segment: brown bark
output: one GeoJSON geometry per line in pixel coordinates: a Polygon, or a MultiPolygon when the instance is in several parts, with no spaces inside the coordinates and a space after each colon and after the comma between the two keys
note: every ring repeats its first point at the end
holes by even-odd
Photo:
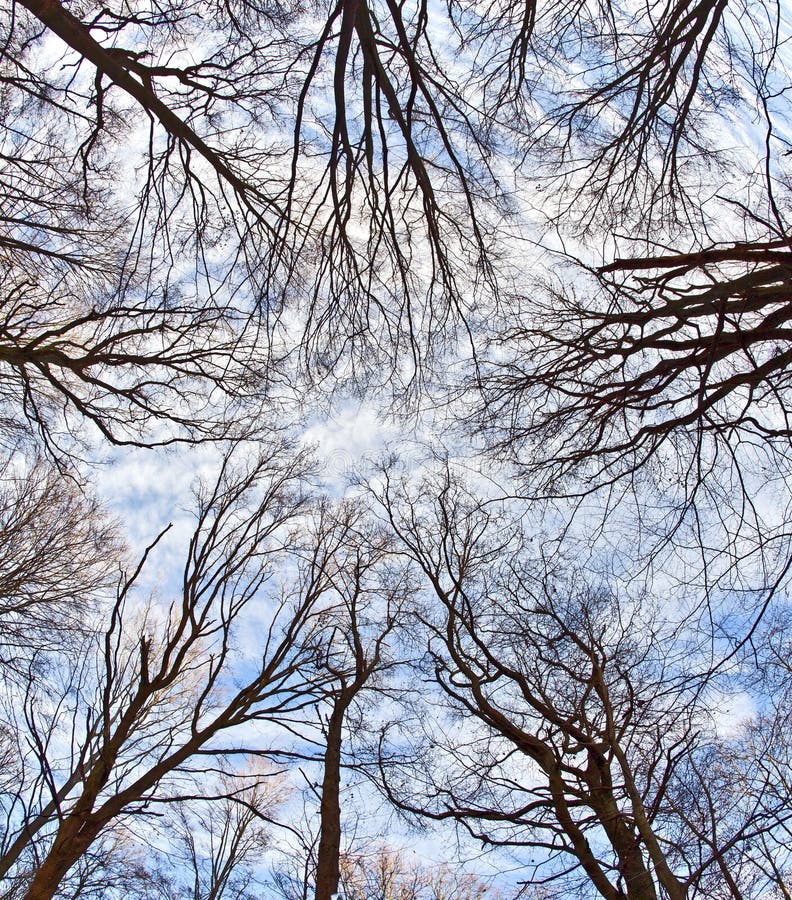
{"type": "Polygon", "coordinates": [[[640,837],[627,824],[616,800],[614,787],[607,758],[597,748],[590,748],[589,753],[588,780],[591,791],[591,804],[599,820],[618,859],[618,870],[623,879],[629,900],[657,900],[657,892],[652,875],[647,868],[640,845],[640,837]]]}
{"type": "Polygon", "coordinates": [[[86,851],[96,838],[103,825],[96,823],[88,823],[81,817],[74,816],[61,827],[51,850],[37,871],[25,896],[25,900],[50,900],[55,894],[61,882],[67,873],[86,851]]]}
{"type": "Polygon", "coordinates": [[[789,251],[789,241],[774,241],[776,242],[738,243],[730,247],[712,248],[700,252],[628,258],[617,258],[610,263],[601,267],[597,271],[603,274],[621,271],[633,271],[676,268],[688,269],[721,262],[776,262],[789,266],[792,256],[789,251]]]}
{"type": "Polygon", "coordinates": [[[49,802],[45,804],[38,815],[26,824],[0,860],[0,880],[6,876],[30,842],[41,829],[50,822],[57,811],[59,804],[65,800],[78,782],[80,776],[79,771],[75,771],[49,802]]]}
{"type": "Polygon", "coordinates": [[[616,743],[614,743],[614,754],[620,765],[627,792],[630,798],[633,816],[637,828],[646,847],[655,869],[659,882],[671,900],[685,900],[687,892],[683,884],[673,873],[663,852],[659,842],[647,817],[643,802],[633,777],[633,772],[626,755],[616,743]]]}
{"type": "Polygon", "coordinates": [[[317,862],[315,900],[329,900],[338,890],[340,875],[340,847],[341,841],[340,796],[342,732],[344,716],[348,705],[344,697],[338,697],[335,702],[329,719],[324,764],[324,770],[320,810],[320,838],[317,862]]]}

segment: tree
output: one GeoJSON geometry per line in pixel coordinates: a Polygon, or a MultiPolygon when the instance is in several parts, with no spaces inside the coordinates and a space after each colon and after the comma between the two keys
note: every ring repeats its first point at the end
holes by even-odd
{"type": "MultiPolygon", "coordinates": [[[[170,608],[132,609],[147,568],[120,579],[116,597],[105,597],[110,566],[79,564],[107,532],[94,508],[37,463],[23,488],[11,487],[0,576],[23,560],[0,611],[13,628],[0,746],[8,825],[2,861],[21,892],[50,897],[73,874],[76,891],[101,878],[101,856],[123,845],[116,829],[192,794],[219,804],[200,761],[227,768],[224,751],[325,764],[317,847],[318,892],[338,887],[343,766],[357,704],[379,691],[407,582],[394,573],[408,557],[435,595],[416,611],[427,642],[425,676],[439,682],[437,753],[451,772],[412,801],[391,778],[385,787],[403,807],[464,825],[487,842],[537,848],[541,878],[610,896],[782,890],[786,876],[783,717],[758,676],[750,687],[773,710],[731,739],[719,734],[715,711],[739,664],[752,673],[764,666],[747,655],[792,567],[789,540],[789,148],[785,13],[778,4],[719,0],[479,5],[359,0],[307,6],[252,0],[176,0],[163,4],[17,0],[0,14],[0,269],[0,443],[7,451],[37,439],[62,472],[79,478],[81,447],[97,435],[110,444],[148,446],[255,436],[265,457],[222,477],[201,502],[181,593],[170,608]],[[484,432],[517,470],[520,494],[577,500],[583,523],[601,499],[604,525],[584,549],[594,559],[618,528],[626,493],[636,517],[608,548],[614,569],[647,579],[646,593],[586,568],[532,553],[518,525],[540,510],[465,497],[451,477],[413,494],[383,496],[397,550],[352,517],[309,517],[299,487],[309,477],[291,449],[273,450],[266,428],[273,418],[302,420],[317,380],[332,398],[403,396],[452,411],[459,431],[484,432]],[[62,612],[71,643],[60,653],[41,638],[42,616],[62,612]],[[478,723],[471,747],[442,735],[449,709],[478,723]],[[524,252],[527,243],[586,264],[552,270],[524,252]],[[76,600],[108,615],[97,639],[76,600]],[[265,562],[279,558],[281,599],[270,590],[265,562]],[[65,542],[59,556],[35,544],[37,533],[65,542]],[[667,578],[686,583],[663,615],[667,578]],[[259,626],[260,653],[235,653],[259,626]],[[748,110],[760,135],[736,133],[748,110]],[[62,531],[47,521],[47,508],[64,509],[62,531]],[[33,516],[16,526],[17,502],[33,516]]],[[[141,892],[167,890],[165,881],[143,871],[141,892]]]]}
{"type": "Polygon", "coordinates": [[[7,826],[1,873],[24,883],[26,899],[52,897],[65,876],[109,826],[187,791],[201,798],[212,787],[201,782],[214,765],[222,770],[224,753],[240,754],[242,746],[232,730],[257,721],[279,722],[314,702],[323,685],[309,674],[320,638],[323,585],[316,572],[267,596],[265,586],[274,575],[271,560],[288,559],[289,527],[305,509],[306,460],[280,442],[238,468],[229,456],[217,481],[199,496],[196,529],[190,539],[180,595],[164,608],[134,612],[127,609],[149,552],[120,584],[116,601],[110,605],[107,629],[97,640],[86,640],[83,654],[68,653],[44,687],[30,681],[22,697],[12,693],[7,722],[17,733],[16,781],[7,784],[4,803],[7,826]],[[236,686],[232,680],[233,628],[254,602],[263,606],[264,626],[249,677],[236,686]]]}
{"type": "Polygon", "coordinates": [[[175,863],[183,862],[186,870],[181,895],[192,900],[245,900],[257,896],[262,886],[254,871],[272,838],[270,826],[290,791],[282,775],[256,763],[236,774],[220,776],[220,782],[213,791],[213,799],[196,802],[190,797],[177,804],[175,814],[170,816],[165,835],[168,841],[168,853],[163,855],[163,868],[173,868],[175,863]]]}
{"type": "MultiPolygon", "coordinates": [[[[702,179],[720,167],[735,172],[746,188],[727,198],[767,235],[742,240],[758,254],[784,243],[785,147],[782,129],[787,83],[773,3],[738,11],[725,3],[656,2],[639,11],[612,2],[601,5],[493,5],[476,12],[453,4],[430,17],[425,3],[341,2],[320,13],[246,2],[144,11],[109,7],[89,12],[42,0],[18,0],[7,23],[8,105],[20,113],[8,168],[21,209],[8,216],[7,247],[22,264],[34,257],[72,267],[83,262],[88,241],[125,258],[114,285],[142,279],[142,306],[128,302],[135,314],[183,307],[183,320],[163,353],[143,354],[123,349],[129,335],[120,326],[114,354],[78,354],[46,367],[59,395],[61,378],[84,380],[91,366],[141,375],[126,429],[150,416],[179,418],[183,375],[197,376],[202,391],[222,386],[222,362],[242,357],[231,338],[211,355],[200,323],[234,321],[233,335],[259,333],[251,375],[265,380],[281,353],[298,350],[316,375],[336,378],[346,360],[352,381],[365,382],[379,374],[371,360],[412,361],[394,374],[414,374],[461,324],[474,343],[514,281],[499,259],[513,246],[499,222],[521,205],[536,174],[547,171],[560,200],[556,211],[543,201],[548,216],[575,229],[603,213],[605,234],[620,228],[651,233],[654,249],[678,237],[695,251],[707,247],[712,216],[699,203],[702,179]],[[708,135],[756,102],[767,135],[755,155],[762,185],[752,193],[750,168],[708,135]],[[86,211],[109,195],[118,208],[117,242],[85,230],[86,211]],[[52,161],[73,159],[63,212],[53,193],[52,161]],[[118,155],[116,142],[140,129],[138,177],[118,155]],[[112,171],[122,171],[136,187],[132,204],[116,191],[112,171]],[[64,68],[37,65],[33,54],[43,48],[62,59],[64,68]],[[520,175],[517,191],[508,188],[499,158],[520,175]],[[158,403],[142,373],[147,367],[157,371],[158,403]],[[283,314],[290,320],[286,345],[274,337],[283,314]],[[245,332],[234,313],[259,323],[245,332]]],[[[117,437],[123,437],[81,387],[76,398],[117,437]]],[[[102,382],[95,390],[119,394],[119,385],[102,382]]],[[[86,349],[98,341],[88,328],[86,349]]]]}
{"type": "Polygon", "coordinates": [[[279,758],[296,762],[308,785],[303,795],[303,820],[291,830],[299,849],[283,847],[284,861],[273,873],[274,885],[283,897],[328,900],[338,893],[344,853],[352,846],[365,813],[357,803],[349,803],[349,775],[365,770],[371,742],[381,706],[404,694],[401,632],[410,617],[413,583],[409,570],[394,554],[389,536],[372,521],[361,500],[333,503],[326,499],[318,508],[313,526],[315,541],[311,564],[324,574],[328,607],[323,617],[324,643],[316,648],[315,677],[323,687],[311,714],[299,725],[293,724],[297,742],[280,752],[279,758]],[[308,772],[319,769],[315,778],[308,772]]]}
{"type": "MultiPolygon", "coordinates": [[[[339,510],[335,521],[331,518],[325,528],[332,559],[330,567],[332,585],[339,598],[330,636],[325,648],[322,668],[329,678],[327,701],[329,712],[326,721],[319,817],[319,835],[316,855],[315,900],[329,900],[338,893],[342,864],[342,828],[341,797],[344,762],[344,733],[355,706],[374,695],[380,699],[389,695],[385,677],[400,665],[391,648],[393,634],[407,614],[412,584],[408,572],[393,561],[387,536],[373,531],[360,510],[350,507],[339,510]]],[[[362,710],[358,708],[354,732],[362,731],[362,710]]]]}
{"type": "MultiPolygon", "coordinates": [[[[562,239],[549,243],[561,264],[515,291],[492,338],[493,351],[477,378],[485,388],[478,425],[523,471],[531,494],[582,496],[599,488],[643,492],[651,480],[679,483],[679,506],[695,517],[698,509],[733,503],[737,530],[750,527],[749,541],[763,540],[754,474],[766,470],[781,481],[788,479],[788,334],[785,309],[790,277],[788,142],[784,134],[789,69],[778,42],[783,15],[777,5],[657,2],[638,10],[621,3],[590,7],[528,5],[520,42],[509,44],[498,31],[493,38],[502,45],[500,65],[516,83],[530,85],[537,98],[537,128],[545,150],[547,188],[540,204],[562,239]],[[561,80],[574,62],[576,69],[566,85],[561,80]]],[[[714,539],[732,545],[734,535],[714,539]]],[[[679,525],[675,515],[666,536],[679,525]]]]}
{"type": "Polygon", "coordinates": [[[95,500],[80,492],[75,484],[63,478],[46,460],[25,460],[21,453],[4,457],[0,471],[0,664],[4,678],[24,681],[32,668],[43,662],[47,650],[60,643],[64,653],[71,647],[78,647],[83,636],[93,630],[101,599],[116,581],[122,558],[122,548],[116,529],[95,500]]]}
{"type": "Polygon", "coordinates": [[[698,632],[680,608],[676,621],[650,593],[616,589],[591,572],[577,571],[558,554],[552,560],[533,553],[513,518],[479,502],[446,471],[411,494],[387,477],[380,497],[395,534],[422,571],[440,606],[426,617],[428,665],[454,713],[466,723],[461,734],[438,724],[432,732],[437,765],[424,780],[406,752],[400,777],[391,766],[382,769],[387,794],[406,811],[433,819],[457,821],[485,844],[529,850],[532,885],[560,881],[568,895],[639,898],[748,895],[758,882],[767,885],[760,854],[750,852],[753,841],[783,842],[789,815],[788,803],[781,799],[777,777],[768,773],[756,738],[725,741],[717,735],[718,704],[730,690],[722,666],[712,666],[711,636],[698,632]],[[718,773],[714,763],[727,747],[729,760],[718,773]],[[734,787],[737,770],[749,800],[734,787]]]}
{"type": "MultiPolygon", "coordinates": [[[[209,296],[238,295],[246,312],[256,311],[267,332],[279,321],[283,299],[303,294],[304,345],[326,372],[335,358],[364,346],[390,358],[404,339],[417,362],[424,342],[438,340],[437,327],[464,308],[461,273],[483,263],[488,240],[478,221],[483,185],[491,183],[479,115],[471,104],[458,105],[455,85],[436,62],[425,15],[406,18],[396,5],[373,11],[364,4],[339,4],[321,21],[307,12],[251,4],[206,4],[199,29],[189,5],[148,12],[107,8],[81,19],[64,4],[17,2],[4,55],[14,76],[8,89],[16,102],[36,105],[61,133],[72,132],[66,146],[79,147],[76,176],[88,186],[107,185],[106,170],[120,167],[141,190],[136,203],[120,203],[122,221],[130,221],[128,264],[167,282],[179,251],[192,256],[198,280],[206,280],[209,296]],[[113,147],[123,129],[133,135],[135,126],[149,132],[140,154],[141,176],[137,179],[113,147]],[[46,44],[56,52],[54,38],[66,45],[65,77],[37,68],[32,52],[46,44]],[[413,263],[424,246],[431,255],[430,272],[422,279],[413,263]],[[328,89],[334,97],[329,118],[317,106],[328,89]],[[434,304],[421,303],[422,282],[431,286],[434,304]],[[272,137],[286,122],[286,140],[272,137]],[[150,245],[152,262],[137,256],[150,245]],[[355,222],[369,223],[361,235],[355,222]]],[[[45,241],[28,241],[36,253],[49,250],[45,241]]]]}
{"type": "MultiPolygon", "coordinates": [[[[0,242],[0,270],[4,279],[0,299],[0,410],[5,448],[33,432],[62,464],[75,450],[75,439],[100,434],[110,442],[147,444],[225,436],[232,430],[222,421],[222,399],[237,408],[245,395],[259,391],[248,365],[242,362],[251,352],[243,327],[248,317],[209,291],[199,298],[194,275],[176,270],[173,257],[161,256],[154,233],[137,233],[133,215],[124,204],[118,171],[80,157],[81,127],[85,119],[78,96],[70,108],[70,90],[81,91],[68,77],[65,95],[43,75],[32,71],[41,34],[7,10],[3,14],[4,36],[2,62],[8,74],[0,89],[4,123],[0,183],[3,189],[0,242]]],[[[140,199],[144,210],[154,199],[154,194],[140,199]]],[[[174,234],[169,252],[177,253],[174,234]]]]}
{"type": "Polygon", "coordinates": [[[741,447],[757,446],[786,474],[789,436],[788,349],[789,262],[792,258],[785,241],[742,244],[685,254],[617,260],[600,270],[604,286],[591,300],[548,285],[545,302],[531,311],[536,324],[515,329],[502,340],[510,358],[491,369],[487,379],[487,427],[498,434],[501,446],[514,446],[527,466],[555,490],[572,474],[584,473],[598,485],[629,477],[653,459],[678,455],[705,472],[716,456],[739,468],[751,455],[741,447]],[[621,273],[659,272],[624,281],[621,273]]]}
{"type": "Polygon", "coordinates": [[[488,888],[486,884],[474,876],[455,870],[446,864],[430,865],[407,859],[407,854],[383,845],[366,854],[346,854],[342,859],[342,874],[343,896],[349,900],[373,900],[380,897],[389,900],[466,900],[480,900],[490,897],[496,900],[499,895],[488,888]]]}
{"type": "Polygon", "coordinates": [[[129,296],[135,288],[127,287],[121,297],[105,272],[103,284],[93,273],[66,271],[45,272],[28,259],[23,277],[13,266],[3,266],[4,290],[0,300],[0,412],[12,441],[37,435],[48,454],[62,466],[77,453],[76,448],[98,434],[112,444],[152,445],[239,437],[244,431],[227,423],[244,412],[246,399],[255,403],[265,392],[266,373],[254,373],[244,360],[251,352],[239,313],[193,302],[172,303],[165,285],[145,295],[129,296]]]}
{"type": "MultiPolygon", "coordinates": [[[[139,819],[120,820],[104,831],[88,851],[83,855],[60,885],[57,896],[72,898],[105,898],[125,896],[143,900],[250,900],[262,886],[256,871],[272,838],[271,823],[276,822],[280,807],[289,794],[282,774],[254,760],[248,764],[225,760],[227,771],[214,778],[210,771],[201,779],[200,796],[183,796],[169,799],[157,816],[147,822],[147,828],[141,829],[139,819]]],[[[21,896],[24,888],[20,886],[20,892],[3,894],[9,898],[21,896]]]]}

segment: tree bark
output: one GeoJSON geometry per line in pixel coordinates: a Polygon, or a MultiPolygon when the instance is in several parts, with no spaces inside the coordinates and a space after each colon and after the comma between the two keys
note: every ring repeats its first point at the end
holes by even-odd
{"type": "Polygon", "coordinates": [[[320,810],[320,837],[317,862],[315,900],[329,900],[338,890],[340,875],[340,853],[341,835],[340,802],[342,728],[347,705],[344,697],[338,697],[335,702],[329,719],[324,764],[324,770],[320,810]]]}
{"type": "Polygon", "coordinates": [[[32,882],[25,895],[25,900],[51,900],[64,877],[91,845],[101,829],[101,825],[95,823],[92,827],[76,817],[71,823],[65,823],[59,832],[51,851],[36,872],[32,882]]]}

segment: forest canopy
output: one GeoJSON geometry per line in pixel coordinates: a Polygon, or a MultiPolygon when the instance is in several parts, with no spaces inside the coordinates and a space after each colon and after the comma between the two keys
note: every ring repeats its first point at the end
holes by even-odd
{"type": "Polygon", "coordinates": [[[0,834],[0,895],[10,900],[62,898],[369,900],[788,898],[792,895],[792,649],[789,587],[792,562],[792,131],[792,10],[780,2],[729,0],[446,2],[379,0],[295,3],[272,0],[11,0],[0,13],[0,834]]]}

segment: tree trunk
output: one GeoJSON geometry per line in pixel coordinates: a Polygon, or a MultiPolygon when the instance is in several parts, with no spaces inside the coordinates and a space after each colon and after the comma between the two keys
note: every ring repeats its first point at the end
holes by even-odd
{"type": "Polygon", "coordinates": [[[97,826],[88,828],[74,820],[71,825],[64,823],[50,851],[36,872],[32,882],[25,895],[25,900],[51,900],[66,874],[92,844],[101,828],[97,826]]]}
{"type": "Polygon", "coordinates": [[[340,801],[342,727],[347,704],[339,697],[335,702],[328,724],[327,740],[324,761],[324,771],[320,809],[320,837],[317,863],[315,900],[329,900],[338,890],[340,874],[339,867],[341,835],[340,801]]]}
{"type": "Polygon", "coordinates": [[[618,869],[624,881],[628,900],[657,900],[657,891],[653,875],[647,867],[641,848],[641,838],[625,820],[625,816],[617,803],[609,762],[601,752],[592,748],[589,751],[589,764],[587,768],[587,780],[591,793],[590,803],[598,818],[618,859],[618,869]]]}
{"type": "Polygon", "coordinates": [[[6,876],[28,845],[42,828],[52,821],[53,817],[59,806],[68,796],[70,792],[80,780],[80,771],[75,771],[58,791],[54,798],[44,805],[40,812],[30,821],[26,823],[5,854],[0,860],[0,880],[6,876]]]}

